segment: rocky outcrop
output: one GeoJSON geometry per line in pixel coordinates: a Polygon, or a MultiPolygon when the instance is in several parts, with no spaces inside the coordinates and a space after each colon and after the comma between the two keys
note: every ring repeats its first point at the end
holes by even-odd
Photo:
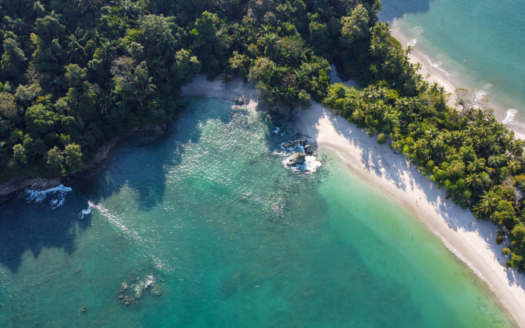
{"type": "Polygon", "coordinates": [[[305,160],[306,154],[302,153],[297,153],[288,158],[288,159],[286,164],[289,166],[294,166],[298,164],[300,165],[305,163],[305,160]]]}
{"type": "Polygon", "coordinates": [[[151,295],[158,296],[162,295],[162,289],[152,276],[147,276],[144,280],[140,280],[136,277],[130,279],[122,282],[119,293],[118,298],[120,303],[126,306],[137,306],[144,293],[147,291],[149,291],[151,295]]]}
{"type": "Polygon", "coordinates": [[[304,148],[306,154],[308,155],[312,155],[314,152],[314,151],[311,145],[305,145],[304,148]]]}
{"type": "Polygon", "coordinates": [[[41,189],[47,189],[58,186],[62,182],[62,178],[51,179],[47,179],[35,177],[30,175],[25,177],[16,179],[12,179],[8,182],[0,185],[0,203],[4,202],[11,198],[16,192],[26,189],[26,188],[34,190],[41,189]]]}
{"type": "Polygon", "coordinates": [[[246,101],[243,95],[239,96],[235,98],[235,103],[238,105],[245,105],[246,103],[246,101]]]}
{"type": "Polygon", "coordinates": [[[305,147],[307,142],[307,140],[306,139],[302,139],[300,140],[296,140],[288,142],[282,144],[282,147],[286,149],[293,149],[297,148],[297,146],[305,147]]]}
{"type": "MultiPolygon", "coordinates": [[[[21,178],[14,178],[7,182],[0,185],[0,204],[10,199],[16,193],[25,189],[38,190],[44,190],[58,186],[69,177],[67,177],[63,177],[51,179],[39,178],[32,175],[28,175],[21,178]]],[[[91,170],[99,166],[99,164],[107,158],[110,152],[116,144],[120,141],[122,137],[115,137],[110,141],[101,146],[95,155],[93,160],[84,164],[82,171],[86,171],[91,170]]],[[[141,131],[151,131],[156,137],[164,135],[168,128],[168,123],[157,125],[152,125],[145,128],[136,128],[131,131],[134,133],[141,131]]],[[[68,176],[74,176],[79,172],[71,172],[68,176]]]]}
{"type": "Polygon", "coordinates": [[[294,137],[298,139],[291,141],[282,143],[279,151],[274,151],[274,154],[281,156],[288,154],[290,154],[290,156],[281,162],[286,168],[307,173],[314,173],[322,164],[312,146],[307,144],[307,139],[303,136],[297,133],[294,137]]]}

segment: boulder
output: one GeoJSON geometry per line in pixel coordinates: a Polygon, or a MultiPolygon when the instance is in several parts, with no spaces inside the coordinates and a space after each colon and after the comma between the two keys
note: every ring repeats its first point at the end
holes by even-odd
{"type": "Polygon", "coordinates": [[[298,153],[293,155],[288,159],[287,165],[289,166],[293,166],[299,164],[304,164],[305,160],[306,154],[302,153],[298,153]]]}
{"type": "Polygon", "coordinates": [[[238,105],[243,105],[245,104],[245,100],[244,96],[241,95],[241,96],[235,98],[235,103],[238,105]]]}
{"type": "Polygon", "coordinates": [[[305,150],[305,153],[309,155],[313,154],[314,152],[311,146],[312,145],[306,145],[304,146],[305,150]]]}

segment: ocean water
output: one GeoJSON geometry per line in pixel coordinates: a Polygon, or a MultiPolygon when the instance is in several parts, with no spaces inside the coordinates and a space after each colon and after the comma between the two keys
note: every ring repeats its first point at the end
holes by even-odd
{"type": "Polygon", "coordinates": [[[394,22],[394,28],[398,29],[409,39],[408,43],[427,54],[429,58],[421,58],[426,65],[432,65],[446,75],[454,85],[474,89],[487,95],[496,111],[497,118],[519,132],[525,132],[525,30],[522,25],[525,20],[525,1],[513,0],[383,0],[382,19],[394,22]]]}
{"type": "Polygon", "coordinates": [[[260,113],[211,98],[190,98],[185,112],[166,136],[159,138],[143,135],[131,138],[116,149],[107,167],[88,181],[80,181],[44,195],[23,194],[0,206],[0,327],[389,327],[515,327],[482,282],[441,244],[439,240],[398,204],[358,178],[337,155],[321,149],[322,167],[312,174],[291,171],[281,166],[282,157],[273,153],[294,131],[282,125],[285,136],[271,134],[277,128],[260,113]]]}

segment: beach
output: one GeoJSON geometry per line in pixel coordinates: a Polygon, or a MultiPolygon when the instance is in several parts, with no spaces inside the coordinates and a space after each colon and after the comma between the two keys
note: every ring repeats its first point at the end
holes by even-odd
{"type": "MultiPolygon", "coordinates": [[[[525,289],[525,276],[514,269],[505,269],[506,258],[501,252],[505,246],[505,241],[501,246],[495,243],[497,228],[492,222],[478,221],[469,210],[465,210],[451,201],[445,199],[445,190],[439,188],[420,172],[410,165],[405,155],[394,153],[387,144],[379,145],[376,137],[369,137],[364,130],[358,128],[344,119],[334,115],[327,109],[318,104],[314,104],[307,111],[296,110],[293,118],[298,129],[308,137],[310,143],[318,148],[328,148],[337,153],[348,165],[348,169],[385,193],[407,209],[441,239],[444,245],[471,269],[486,284],[521,327],[525,327],[525,289]]],[[[242,94],[254,104],[257,102],[257,91],[246,87],[238,78],[225,86],[219,79],[212,82],[206,80],[204,76],[197,76],[192,83],[182,88],[182,95],[202,95],[232,101],[242,94]]],[[[437,76],[433,77],[439,82],[442,77],[437,76]]]]}
{"type": "Polygon", "coordinates": [[[445,199],[445,190],[439,188],[420,172],[410,165],[405,155],[395,153],[386,145],[379,145],[376,138],[371,138],[362,130],[340,117],[336,117],[320,105],[315,104],[309,110],[296,112],[295,117],[297,127],[305,134],[310,137],[310,141],[318,147],[331,149],[347,162],[349,169],[384,192],[406,208],[440,238],[445,246],[476,273],[487,285],[509,311],[520,326],[525,328],[525,290],[525,277],[514,269],[506,269],[504,263],[506,259],[501,253],[505,245],[499,245],[495,243],[497,228],[492,222],[479,221],[468,211],[450,201],[445,199]]]}
{"type": "MultiPolygon", "coordinates": [[[[421,63],[421,70],[418,72],[431,84],[437,82],[440,86],[444,87],[449,96],[448,103],[450,106],[454,106],[455,100],[454,91],[459,88],[462,88],[470,90],[474,90],[459,79],[451,79],[449,73],[440,68],[439,65],[434,64],[429,56],[421,50],[417,48],[414,48],[409,56],[411,63],[421,63]]],[[[405,48],[411,42],[399,29],[393,28],[392,30],[392,34],[405,48]]],[[[507,126],[509,129],[513,130],[516,138],[525,140],[525,134],[518,131],[507,126]]],[[[496,110],[503,112],[502,108],[496,110]]],[[[492,106],[495,104],[489,104],[492,106]]]]}

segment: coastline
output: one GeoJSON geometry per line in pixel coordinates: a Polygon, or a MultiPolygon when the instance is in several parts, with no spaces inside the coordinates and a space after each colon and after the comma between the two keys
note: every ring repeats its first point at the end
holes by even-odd
{"type": "MultiPolygon", "coordinates": [[[[436,65],[432,65],[432,62],[429,56],[422,50],[415,46],[409,57],[412,63],[421,63],[421,69],[419,72],[422,76],[426,78],[428,82],[432,83],[436,82],[445,88],[447,93],[451,94],[448,104],[452,107],[454,104],[454,93],[455,89],[460,88],[475,90],[475,88],[470,87],[459,79],[449,79],[449,73],[445,71],[436,65]]],[[[392,26],[392,30],[391,32],[392,36],[398,40],[404,48],[411,42],[407,36],[403,34],[401,30],[392,26]]],[[[514,132],[516,138],[525,140],[525,134],[517,131],[517,130],[510,127],[506,123],[506,127],[514,132]]],[[[506,111],[500,108],[495,108],[494,104],[490,103],[496,113],[497,112],[499,116],[506,117],[506,111]]],[[[391,22],[391,19],[383,15],[380,20],[391,22]]]]}
{"type": "Polygon", "coordinates": [[[348,169],[375,186],[401,204],[438,236],[446,247],[472,270],[489,288],[497,297],[502,305],[507,309],[519,326],[525,327],[525,289],[525,276],[514,269],[506,269],[504,265],[505,257],[501,253],[505,245],[499,245],[495,243],[497,228],[493,223],[486,221],[478,221],[471,213],[450,201],[445,199],[446,193],[409,164],[408,159],[402,154],[395,154],[387,144],[379,145],[376,138],[369,137],[365,132],[340,117],[335,116],[318,104],[314,104],[309,110],[295,112],[295,122],[300,131],[310,137],[310,142],[320,148],[327,148],[337,153],[348,165],[348,169]]]}
{"type": "MultiPolygon", "coordinates": [[[[495,241],[497,228],[493,223],[485,221],[477,221],[470,212],[445,199],[445,192],[414,168],[410,167],[407,158],[401,154],[396,154],[386,145],[378,145],[376,138],[371,138],[362,130],[340,117],[335,116],[318,104],[314,104],[306,111],[295,110],[293,117],[296,127],[309,138],[309,142],[315,147],[331,149],[348,163],[348,169],[400,203],[432,231],[454,255],[462,261],[484,282],[514,319],[520,327],[525,327],[525,289],[525,276],[514,269],[506,269],[504,265],[505,259],[501,252],[505,245],[497,245],[495,241]]],[[[237,79],[225,85],[219,80],[208,82],[204,76],[197,76],[193,82],[182,88],[182,96],[199,95],[218,98],[227,101],[234,101],[236,97],[243,95],[252,102],[257,102],[258,91],[249,88],[237,79]]]]}

